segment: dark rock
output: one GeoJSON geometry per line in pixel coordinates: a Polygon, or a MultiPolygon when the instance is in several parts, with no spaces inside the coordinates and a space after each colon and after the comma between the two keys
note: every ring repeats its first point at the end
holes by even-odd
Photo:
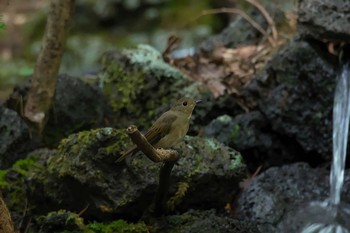
{"type": "Polygon", "coordinates": [[[290,165],[286,165],[282,167],[274,167],[269,169],[254,179],[250,186],[242,193],[239,199],[239,211],[237,216],[241,216],[243,220],[256,222],[260,231],[272,233],[277,232],[286,232],[281,229],[285,225],[284,221],[289,218],[290,213],[295,213],[302,208],[306,206],[309,202],[318,200],[323,201],[329,196],[329,186],[328,171],[319,168],[315,169],[310,168],[309,165],[302,163],[297,163],[290,165]]]}
{"type": "Polygon", "coordinates": [[[222,216],[216,214],[215,210],[197,211],[199,210],[191,210],[187,212],[179,215],[168,216],[159,221],[158,225],[156,232],[173,233],[225,233],[258,233],[256,226],[250,222],[233,219],[228,217],[222,216]]]}
{"type": "Polygon", "coordinates": [[[298,30],[301,35],[305,37],[311,37],[316,39],[323,40],[350,41],[350,14],[349,16],[350,8],[350,2],[347,0],[302,0],[299,1],[298,20],[298,30]]]}
{"type": "Polygon", "coordinates": [[[21,159],[26,157],[26,154],[34,148],[38,146],[38,141],[35,136],[31,137],[31,134],[26,124],[16,112],[5,107],[0,104],[0,168],[2,169],[10,167],[16,160],[21,159]]]}
{"type": "Polygon", "coordinates": [[[52,110],[50,114],[49,120],[46,126],[44,133],[46,141],[51,144],[56,144],[63,138],[69,135],[69,134],[89,129],[103,126],[105,118],[108,114],[109,111],[107,101],[100,89],[89,84],[76,77],[72,77],[68,75],[60,75],[57,82],[55,97],[52,110]]]}
{"type": "Polygon", "coordinates": [[[213,137],[225,144],[240,151],[248,165],[253,171],[257,167],[263,164],[267,164],[269,166],[276,166],[302,159],[300,156],[301,149],[299,145],[290,141],[286,137],[277,134],[271,130],[271,125],[263,115],[258,111],[253,111],[248,113],[235,116],[234,118],[227,115],[220,116],[212,121],[209,125],[205,127],[204,135],[208,137],[213,137]]]}
{"type": "MultiPolygon", "coordinates": [[[[78,212],[87,207],[83,217],[106,220],[116,216],[121,216],[126,219],[138,219],[148,207],[152,200],[157,186],[159,169],[161,165],[150,162],[147,158],[136,156],[127,159],[125,163],[113,163],[126,148],[129,140],[124,130],[119,130],[108,128],[103,128],[72,135],[61,143],[57,152],[48,162],[47,169],[34,178],[35,188],[32,194],[31,200],[45,200],[47,206],[53,209],[58,208],[78,212]]],[[[172,171],[168,206],[177,210],[187,210],[191,208],[207,209],[212,208],[222,208],[230,199],[230,193],[238,189],[238,183],[245,175],[245,167],[238,153],[211,139],[205,139],[188,137],[177,147],[182,157],[172,171]],[[175,195],[176,191],[181,188],[183,194],[175,195]],[[185,185],[180,186],[180,182],[185,185]]],[[[38,205],[38,213],[42,205],[38,205]]]]}
{"type": "MultiPolygon", "coordinates": [[[[304,163],[294,163],[296,164],[287,165],[280,167],[274,167],[267,170],[255,178],[247,189],[242,192],[238,202],[238,207],[239,211],[236,216],[241,216],[243,220],[255,222],[261,232],[269,232],[271,233],[284,232],[288,233],[301,232],[301,228],[316,214],[327,217],[327,213],[320,207],[316,213],[311,214],[311,203],[321,203],[329,199],[329,171],[323,168],[312,168],[308,165],[304,163]]],[[[341,207],[348,207],[346,203],[350,203],[350,172],[346,170],[345,175],[341,207]]]]}
{"type": "Polygon", "coordinates": [[[259,74],[256,78],[249,86],[247,90],[249,92],[248,96],[254,96],[259,103],[259,109],[268,121],[273,131],[278,135],[283,135],[288,140],[284,143],[298,144],[302,148],[305,160],[315,163],[329,159],[331,154],[332,136],[332,113],[333,99],[337,73],[335,66],[316,48],[311,46],[308,42],[302,41],[291,41],[269,62],[263,72],[259,74]]]}
{"type": "MultiPolygon", "coordinates": [[[[50,111],[48,121],[43,134],[43,139],[46,144],[53,145],[57,144],[61,139],[72,133],[78,132],[82,130],[99,127],[105,125],[104,121],[107,116],[109,111],[107,101],[100,89],[89,84],[76,77],[72,77],[68,75],[60,75],[57,80],[54,102],[50,111]]],[[[10,97],[6,102],[6,106],[19,112],[23,112],[23,104],[26,100],[26,96],[29,90],[30,83],[26,83],[25,85],[16,87],[10,97]]]]}

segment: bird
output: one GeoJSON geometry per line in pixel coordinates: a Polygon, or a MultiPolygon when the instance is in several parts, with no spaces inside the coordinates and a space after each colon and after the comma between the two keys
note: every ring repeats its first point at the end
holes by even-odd
{"type": "MultiPolygon", "coordinates": [[[[201,102],[201,100],[197,100],[197,101],[192,98],[185,97],[180,99],[166,112],[161,115],[153,124],[148,130],[144,136],[151,145],[156,149],[161,148],[166,149],[174,146],[180,142],[184,137],[187,133],[189,128],[190,120],[192,113],[197,103],[201,102]]],[[[134,154],[139,151],[138,147],[135,145],[121,155],[117,162],[121,162],[123,160],[128,156],[134,154]]]]}

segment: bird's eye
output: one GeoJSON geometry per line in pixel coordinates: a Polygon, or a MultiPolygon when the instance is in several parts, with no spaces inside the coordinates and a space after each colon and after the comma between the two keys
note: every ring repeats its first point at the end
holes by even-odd
{"type": "Polygon", "coordinates": [[[184,101],[183,104],[183,106],[187,106],[187,101],[184,101]]]}

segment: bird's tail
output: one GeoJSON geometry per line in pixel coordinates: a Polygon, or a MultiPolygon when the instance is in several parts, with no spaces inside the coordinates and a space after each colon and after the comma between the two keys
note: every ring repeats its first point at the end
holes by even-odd
{"type": "Polygon", "coordinates": [[[138,148],[135,146],[134,146],[128,150],[121,155],[116,162],[118,163],[122,161],[128,156],[133,154],[137,152],[138,148]]]}

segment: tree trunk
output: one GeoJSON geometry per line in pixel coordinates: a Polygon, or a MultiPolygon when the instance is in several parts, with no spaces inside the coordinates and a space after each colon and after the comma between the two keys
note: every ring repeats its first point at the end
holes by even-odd
{"type": "Polygon", "coordinates": [[[74,5],[74,0],[51,0],[50,2],[47,22],[42,44],[41,50],[37,59],[32,79],[31,88],[29,91],[27,101],[24,110],[24,115],[27,119],[35,124],[41,133],[44,128],[48,118],[48,114],[55,92],[56,82],[64,47],[68,33],[74,5]]]}
{"type": "Polygon", "coordinates": [[[14,233],[16,232],[8,209],[4,200],[3,201],[1,190],[0,192],[0,233],[14,233]]]}

